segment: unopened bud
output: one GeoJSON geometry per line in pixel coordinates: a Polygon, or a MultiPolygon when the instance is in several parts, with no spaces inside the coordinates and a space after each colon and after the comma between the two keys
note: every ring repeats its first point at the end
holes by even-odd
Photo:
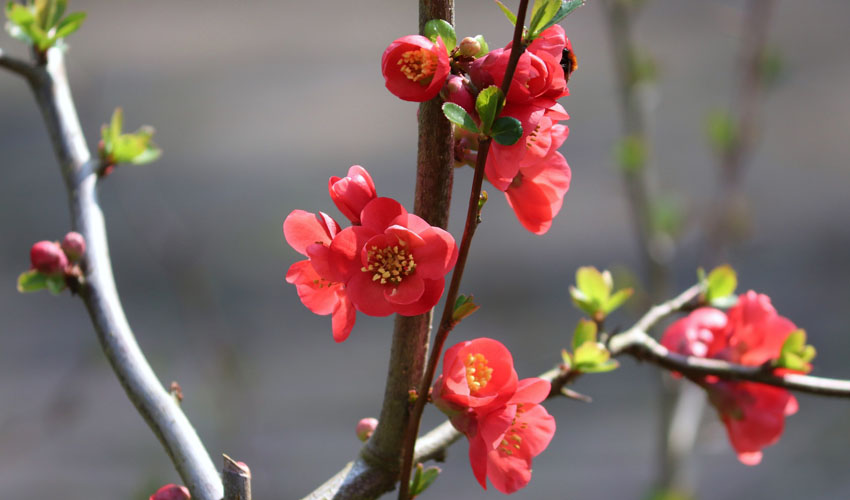
{"type": "Polygon", "coordinates": [[[149,500],[190,500],[191,496],[188,489],[184,486],[173,484],[169,484],[162,487],[149,497],[149,500]]]}
{"type": "Polygon", "coordinates": [[[48,241],[40,241],[33,245],[30,252],[31,262],[32,268],[37,270],[42,273],[49,275],[54,275],[63,273],[68,264],[68,259],[60,246],[56,242],[48,241]]]}
{"type": "Polygon", "coordinates": [[[458,53],[463,56],[472,57],[479,53],[481,50],[481,46],[478,40],[474,38],[470,37],[464,37],[461,41],[458,47],[458,53]]]}
{"type": "Polygon", "coordinates": [[[362,418],[358,423],[356,427],[356,434],[359,439],[364,442],[368,440],[371,436],[376,428],[378,424],[378,420],[374,418],[362,418]]]}
{"type": "Polygon", "coordinates": [[[65,254],[71,262],[76,262],[82,257],[86,249],[86,245],[84,237],[80,233],[74,232],[68,232],[65,236],[61,244],[61,247],[65,254]]]}

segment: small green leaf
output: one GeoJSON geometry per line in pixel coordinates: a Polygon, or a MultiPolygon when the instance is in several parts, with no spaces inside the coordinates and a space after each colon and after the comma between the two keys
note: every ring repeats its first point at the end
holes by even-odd
{"type": "Polygon", "coordinates": [[[447,119],[451,122],[470,132],[477,134],[480,133],[478,128],[473,119],[462,107],[454,103],[444,103],[442,107],[443,112],[447,119]]]}
{"type": "Polygon", "coordinates": [[[67,6],[67,0],[49,0],[46,11],[44,29],[48,31],[58,24],[63,15],[67,6]]]}
{"type": "Polygon", "coordinates": [[[55,39],[65,38],[80,28],[86,18],[87,14],[83,12],[79,12],[71,14],[58,23],[56,28],[56,32],[54,36],[55,39]]]}
{"type": "Polygon", "coordinates": [[[161,149],[150,143],[149,143],[145,150],[141,153],[132,158],[129,163],[136,165],[141,165],[151,163],[157,160],[161,157],[162,153],[161,149]]]}
{"type": "Polygon", "coordinates": [[[728,265],[724,265],[716,268],[710,272],[707,279],[706,300],[710,302],[726,297],[734,293],[737,286],[737,277],[736,273],[732,267],[728,265]]]}
{"type": "Polygon", "coordinates": [[[588,266],[578,268],[576,275],[576,280],[577,288],[589,299],[598,305],[602,305],[608,300],[611,290],[611,286],[600,271],[594,267],[588,266]]]}
{"type": "Polygon", "coordinates": [[[455,30],[449,22],[441,19],[432,19],[426,23],[424,30],[424,35],[435,43],[438,37],[442,38],[448,52],[450,52],[457,46],[457,40],[455,30]]]}
{"type": "Polygon", "coordinates": [[[708,115],[706,119],[706,130],[709,142],[717,154],[724,154],[737,144],[739,133],[737,124],[728,111],[722,110],[716,110],[708,115]]]}
{"type": "Polygon", "coordinates": [[[472,314],[478,310],[481,307],[473,302],[474,297],[470,296],[460,295],[456,301],[455,304],[452,315],[452,320],[455,322],[459,322],[472,314]]]}
{"type": "Polygon", "coordinates": [[[646,166],[647,150],[645,143],[640,137],[631,135],[622,138],[615,147],[615,155],[618,166],[626,173],[638,173],[646,166]]]}
{"type": "Polygon", "coordinates": [[[46,288],[54,295],[58,295],[64,290],[66,285],[64,276],[60,274],[61,275],[55,275],[47,276],[46,281],[46,288]]]}
{"type": "Polygon", "coordinates": [[[109,136],[112,141],[114,141],[118,139],[122,133],[123,123],[123,110],[121,107],[117,107],[114,111],[110,123],[109,136]]]}
{"type": "Polygon", "coordinates": [[[548,22],[540,26],[536,34],[532,37],[535,38],[541,33],[553,25],[558,23],[580,6],[584,5],[585,0],[562,0],[559,10],[556,13],[548,22]]]}
{"type": "Polygon", "coordinates": [[[506,6],[499,0],[494,0],[498,5],[501,10],[507,18],[511,22],[512,26],[516,24],[516,15],[506,6]]]}
{"type": "Polygon", "coordinates": [[[478,113],[481,124],[481,132],[489,136],[492,125],[501,110],[504,103],[504,95],[499,87],[494,85],[480,91],[476,99],[475,107],[478,113]]]}
{"type": "Polygon", "coordinates": [[[566,349],[562,349],[561,352],[562,360],[563,364],[568,371],[572,366],[572,362],[571,357],[569,353],[566,349]]]}
{"type": "Polygon", "coordinates": [[[814,347],[806,344],[806,334],[804,330],[799,329],[790,333],[784,342],[781,349],[779,358],[776,362],[777,367],[784,368],[796,371],[808,372],[812,369],[809,363],[815,356],[816,352],[814,347]]]}
{"type": "Polygon", "coordinates": [[[521,122],[515,118],[507,116],[497,118],[492,126],[491,135],[496,142],[502,145],[509,146],[515,144],[522,136],[523,132],[521,122]]]}
{"type": "Polygon", "coordinates": [[[483,35],[478,35],[473,38],[479,42],[480,47],[481,47],[478,53],[473,56],[477,58],[482,57],[488,53],[489,53],[489,47],[483,35]]]}
{"type": "Polygon", "coordinates": [[[609,314],[618,308],[628,299],[633,295],[634,291],[632,288],[626,288],[616,291],[603,306],[603,311],[607,314],[609,314]]]}
{"type": "Polygon", "coordinates": [[[558,12],[562,4],[562,0],[535,0],[532,10],[531,20],[529,26],[530,39],[536,38],[543,30],[542,26],[548,26],[548,24],[558,12]]]}
{"type": "Polygon", "coordinates": [[[619,367],[619,362],[615,360],[607,360],[607,361],[590,366],[585,366],[577,368],[580,371],[586,373],[602,373],[611,371],[619,367]]]}
{"type": "Polygon", "coordinates": [[[18,277],[17,284],[17,290],[21,293],[33,292],[36,291],[41,290],[47,287],[47,276],[34,269],[23,273],[18,277]]]}
{"type": "Polygon", "coordinates": [[[574,352],[578,351],[581,346],[588,342],[595,343],[597,334],[597,326],[595,322],[584,319],[580,319],[574,331],[572,342],[572,347],[574,352]]]}
{"type": "Polygon", "coordinates": [[[590,316],[594,316],[598,309],[597,304],[591,300],[582,292],[574,286],[570,286],[569,291],[575,305],[581,310],[590,316]]]}
{"type": "Polygon", "coordinates": [[[435,466],[431,466],[424,470],[421,476],[417,490],[410,493],[417,496],[423,493],[437,478],[441,472],[440,468],[435,466]]]}

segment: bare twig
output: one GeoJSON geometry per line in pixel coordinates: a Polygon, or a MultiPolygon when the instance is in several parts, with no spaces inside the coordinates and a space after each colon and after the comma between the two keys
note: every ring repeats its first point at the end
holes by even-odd
{"type": "Polygon", "coordinates": [[[232,458],[225,454],[223,457],[224,463],[222,473],[222,480],[224,488],[224,496],[223,500],[251,500],[251,473],[249,468],[243,463],[234,461],[232,458]]]}
{"type": "Polygon", "coordinates": [[[38,73],[35,67],[27,62],[16,58],[7,54],[0,48],[0,68],[4,68],[30,81],[36,78],[38,73]]]}
{"type": "Polygon", "coordinates": [[[164,447],[193,498],[201,500],[220,500],[224,492],[217,471],[196,432],[178,405],[161,384],[141,351],[125,316],[113,277],[104,219],[97,199],[95,163],[86,145],[69,87],[61,50],[49,49],[47,66],[34,68],[35,73],[29,82],[46,123],[68,192],[73,228],[85,237],[88,249],[84,257],[86,279],[80,293],[88,311],[104,352],[127,395],[164,447]]]}

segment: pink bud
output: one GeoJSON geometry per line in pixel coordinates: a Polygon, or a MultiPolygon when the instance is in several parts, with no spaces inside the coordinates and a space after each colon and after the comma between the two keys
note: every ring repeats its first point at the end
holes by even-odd
{"type": "Polygon", "coordinates": [[[62,249],[70,261],[74,262],[79,260],[85,252],[86,248],[85,238],[80,233],[74,232],[68,232],[65,236],[61,244],[62,249]]]}
{"type": "Polygon", "coordinates": [[[149,497],[149,500],[190,500],[191,496],[188,489],[184,486],[173,484],[169,484],[162,487],[149,497]]]}
{"type": "Polygon", "coordinates": [[[33,245],[30,252],[31,264],[33,268],[44,274],[53,275],[63,273],[68,264],[68,259],[57,242],[47,241],[40,241],[33,245]]]}
{"type": "Polygon", "coordinates": [[[328,187],[331,198],[342,213],[354,224],[360,224],[360,213],[367,203],[377,196],[375,187],[371,177],[365,169],[357,164],[349,169],[348,174],[344,179],[335,176],[330,178],[328,187]]]}
{"type": "Polygon", "coordinates": [[[356,427],[356,434],[359,439],[364,442],[369,439],[376,428],[378,424],[378,420],[374,418],[362,418],[358,423],[356,427]]]}
{"type": "Polygon", "coordinates": [[[464,83],[464,79],[456,75],[450,75],[448,78],[444,87],[444,96],[446,101],[454,103],[462,107],[470,114],[474,114],[475,104],[475,100],[464,83]]]}
{"type": "Polygon", "coordinates": [[[463,56],[472,57],[479,53],[481,50],[481,46],[479,41],[474,38],[470,37],[464,37],[461,41],[458,47],[458,53],[463,56]]]}

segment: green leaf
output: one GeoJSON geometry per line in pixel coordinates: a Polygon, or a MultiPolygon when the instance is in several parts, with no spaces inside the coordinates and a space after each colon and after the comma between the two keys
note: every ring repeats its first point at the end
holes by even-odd
{"type": "Polygon", "coordinates": [[[477,58],[482,57],[488,53],[489,53],[489,47],[483,35],[478,35],[473,38],[479,42],[481,48],[478,53],[473,56],[477,58]]]}
{"type": "Polygon", "coordinates": [[[732,267],[728,265],[724,265],[716,268],[710,272],[707,278],[706,300],[712,302],[713,300],[723,298],[733,294],[737,286],[737,277],[736,273],[732,267]]]}
{"type": "Polygon", "coordinates": [[[426,23],[424,30],[424,35],[435,43],[438,37],[442,38],[448,52],[450,53],[457,45],[457,40],[455,30],[449,22],[441,19],[432,19],[426,23]]]}
{"type": "Polygon", "coordinates": [[[495,120],[492,127],[491,134],[494,140],[501,145],[509,146],[515,144],[522,136],[523,132],[521,122],[515,118],[507,116],[503,116],[495,120]]]}
{"type": "Polygon", "coordinates": [[[65,11],[67,6],[67,0],[49,0],[47,6],[45,14],[45,22],[42,27],[47,31],[58,24],[65,11]]]}
{"type": "Polygon", "coordinates": [[[136,165],[141,165],[151,163],[157,160],[161,157],[162,151],[157,147],[151,143],[149,143],[146,149],[141,153],[130,160],[130,163],[136,165]]]}
{"type": "Polygon", "coordinates": [[[577,368],[580,371],[586,373],[602,373],[611,371],[619,367],[619,362],[615,360],[607,360],[607,361],[590,366],[584,366],[577,368]]]}
{"type": "Polygon", "coordinates": [[[588,266],[578,268],[576,275],[576,280],[577,288],[589,299],[598,305],[602,305],[608,300],[611,290],[611,286],[609,282],[597,268],[588,266]]]}
{"type": "Polygon", "coordinates": [[[595,322],[584,319],[580,319],[574,331],[572,342],[572,347],[574,352],[578,351],[579,348],[587,342],[591,342],[595,344],[597,333],[597,326],[595,322]]]}
{"type": "Polygon", "coordinates": [[[435,466],[431,466],[424,470],[421,476],[418,486],[417,490],[410,492],[414,495],[419,495],[423,493],[437,478],[441,472],[440,468],[435,466]]]}
{"type": "Polygon", "coordinates": [[[66,285],[64,276],[60,274],[61,275],[52,275],[46,277],[46,288],[54,295],[58,295],[64,290],[66,285]]]}
{"type": "Polygon", "coordinates": [[[618,166],[626,173],[638,173],[646,166],[647,150],[645,143],[640,137],[634,136],[626,136],[621,139],[615,147],[615,155],[618,166]]]}
{"type": "Polygon", "coordinates": [[[598,309],[597,304],[586,296],[586,295],[574,286],[570,286],[569,291],[575,305],[581,310],[590,316],[594,316],[598,309]]]}
{"type": "Polygon", "coordinates": [[[529,26],[530,39],[536,38],[543,29],[541,26],[546,26],[554,17],[558,12],[561,6],[562,0],[535,0],[532,10],[531,20],[529,26]]]}
{"type": "Polygon", "coordinates": [[[512,25],[516,25],[516,15],[506,6],[499,0],[494,0],[498,5],[501,10],[511,23],[512,25]]]}
{"type": "Polygon", "coordinates": [[[568,371],[572,367],[572,362],[571,357],[569,353],[566,349],[561,349],[561,353],[563,364],[568,371]]]}
{"type": "Polygon", "coordinates": [[[8,20],[20,26],[24,26],[35,22],[35,16],[31,10],[13,1],[9,1],[6,6],[5,13],[8,20]]]}
{"type": "Polygon", "coordinates": [[[632,288],[626,288],[616,291],[603,306],[603,311],[607,314],[609,314],[618,308],[629,298],[633,295],[634,291],[632,288]]]}
{"type": "Polygon", "coordinates": [[[575,350],[574,355],[575,370],[586,373],[597,373],[611,371],[619,366],[618,362],[610,359],[610,353],[602,344],[594,342],[586,342],[575,350]]]}
{"type": "Polygon", "coordinates": [[[547,22],[540,27],[538,32],[535,37],[553,25],[558,23],[580,6],[584,5],[585,0],[562,0],[560,7],[556,14],[547,22]]]}
{"type": "Polygon", "coordinates": [[[44,289],[47,285],[46,282],[47,276],[34,269],[23,273],[18,277],[17,284],[17,290],[21,293],[33,292],[44,289]]]}
{"type": "Polygon", "coordinates": [[[460,295],[456,301],[455,304],[452,315],[452,320],[455,322],[459,322],[472,314],[478,310],[481,307],[473,302],[474,297],[470,296],[460,295]]]}
{"type": "Polygon", "coordinates": [[[799,329],[790,333],[784,342],[781,349],[779,358],[776,362],[777,367],[804,372],[808,372],[811,370],[810,361],[815,357],[816,352],[814,347],[806,344],[806,331],[799,329]]]}
{"type": "Polygon", "coordinates": [[[451,122],[470,132],[477,134],[480,133],[478,128],[473,119],[462,107],[454,103],[444,103],[442,107],[443,112],[447,119],[451,122]]]}
{"type": "Polygon", "coordinates": [[[710,144],[717,154],[723,154],[730,150],[737,142],[739,133],[737,124],[728,111],[722,110],[716,110],[708,115],[706,119],[706,131],[708,138],[710,144]]]}
{"type": "Polygon", "coordinates": [[[480,91],[476,99],[475,107],[478,113],[481,124],[481,132],[489,136],[492,125],[501,110],[504,103],[504,95],[499,87],[492,85],[480,91]]]}
{"type": "Polygon", "coordinates": [[[114,141],[118,139],[122,133],[123,123],[123,110],[121,107],[117,107],[114,111],[110,123],[109,136],[111,141],[114,141]]]}
{"type": "Polygon", "coordinates": [[[86,18],[87,14],[83,12],[80,12],[71,14],[64,19],[57,25],[55,34],[53,38],[57,39],[66,37],[80,28],[86,18]]]}

